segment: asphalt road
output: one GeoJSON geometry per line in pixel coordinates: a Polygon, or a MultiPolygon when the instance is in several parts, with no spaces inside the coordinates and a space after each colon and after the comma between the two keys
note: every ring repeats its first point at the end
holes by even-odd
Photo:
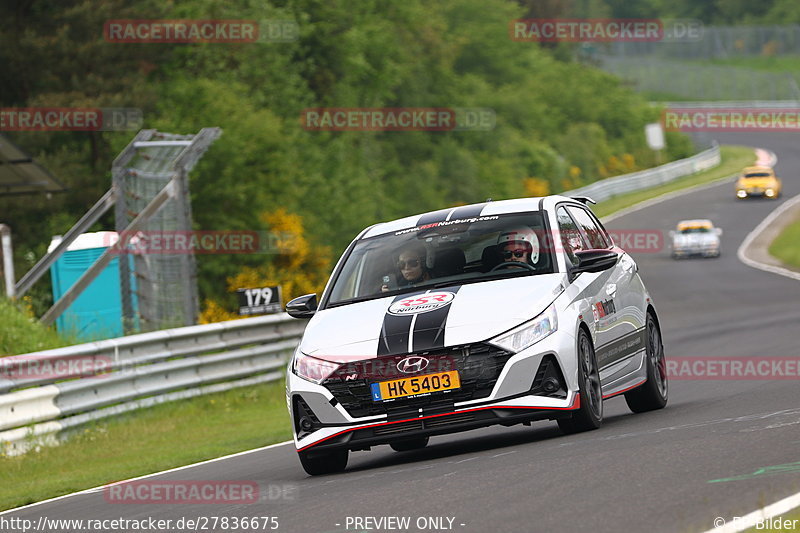
{"type": "MultiPolygon", "coordinates": [[[[800,461],[800,389],[796,380],[736,381],[702,380],[672,380],[668,408],[654,413],[632,415],[621,397],[606,402],[606,424],[598,431],[563,437],[554,422],[534,423],[533,427],[492,428],[432,439],[428,449],[398,454],[385,447],[352,454],[346,473],[315,478],[304,475],[292,446],[281,446],[148,479],[152,480],[251,480],[259,483],[265,497],[259,503],[234,505],[110,504],[101,493],[79,495],[6,514],[3,518],[51,519],[178,518],[277,516],[280,531],[316,533],[365,530],[347,522],[348,517],[411,517],[411,531],[515,532],[542,531],[702,531],[713,528],[715,517],[740,516],[800,490],[800,467],[778,467],[800,461]],[[416,522],[427,517],[446,517],[443,528],[416,522]]],[[[747,267],[737,260],[736,250],[747,234],[782,201],[737,201],[728,182],[618,218],[608,227],[667,231],[683,218],[709,218],[724,229],[721,258],[673,261],[666,249],[634,255],[660,314],[668,357],[800,357],[797,338],[800,321],[800,282],[747,267]]],[[[751,134],[721,136],[723,142],[753,145],[773,150],[778,156],[777,170],[784,181],[784,199],[800,193],[800,154],[793,134],[751,134]]],[[[191,531],[172,527],[168,531],[191,531]]]]}

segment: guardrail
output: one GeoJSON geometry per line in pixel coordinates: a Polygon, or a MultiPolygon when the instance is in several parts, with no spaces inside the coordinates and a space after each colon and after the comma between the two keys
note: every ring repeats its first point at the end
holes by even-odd
{"type": "Polygon", "coordinates": [[[785,110],[790,109],[796,110],[800,105],[800,100],[733,100],[729,101],[695,101],[657,102],[653,104],[667,108],[690,109],[779,109],[785,110]]]}
{"type": "Polygon", "coordinates": [[[713,147],[694,156],[642,171],[601,180],[581,188],[560,193],[565,196],[588,196],[598,202],[603,201],[618,195],[655,187],[715,166],[719,165],[721,161],[720,148],[716,143],[713,147]]]}
{"type": "Polygon", "coordinates": [[[160,403],[281,379],[288,359],[300,340],[307,321],[292,319],[286,313],[147,333],[16,356],[0,358],[0,445],[5,455],[19,455],[37,444],[55,442],[57,432],[110,416],[160,403]]]}

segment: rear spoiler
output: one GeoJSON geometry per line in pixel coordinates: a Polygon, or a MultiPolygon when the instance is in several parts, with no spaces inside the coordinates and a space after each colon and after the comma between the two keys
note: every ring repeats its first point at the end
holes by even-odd
{"type": "Polygon", "coordinates": [[[589,203],[594,204],[598,203],[591,198],[587,196],[574,196],[570,198],[572,199],[579,202],[584,204],[585,205],[589,203]]]}

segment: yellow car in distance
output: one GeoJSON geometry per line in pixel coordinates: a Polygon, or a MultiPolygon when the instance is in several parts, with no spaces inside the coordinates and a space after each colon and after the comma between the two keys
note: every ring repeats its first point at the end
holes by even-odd
{"type": "Polygon", "coordinates": [[[736,194],[737,198],[742,199],[752,196],[761,196],[772,199],[778,198],[781,193],[781,182],[771,167],[763,166],[753,166],[744,168],[741,175],[736,183],[736,194]]]}

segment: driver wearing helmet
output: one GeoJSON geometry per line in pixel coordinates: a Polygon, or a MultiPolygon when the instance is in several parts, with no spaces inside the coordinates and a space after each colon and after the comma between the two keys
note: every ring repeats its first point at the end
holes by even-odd
{"type": "Polygon", "coordinates": [[[507,230],[501,233],[498,239],[498,246],[504,262],[509,263],[522,263],[533,266],[539,261],[539,240],[534,230],[526,226],[522,226],[507,230]]]}

